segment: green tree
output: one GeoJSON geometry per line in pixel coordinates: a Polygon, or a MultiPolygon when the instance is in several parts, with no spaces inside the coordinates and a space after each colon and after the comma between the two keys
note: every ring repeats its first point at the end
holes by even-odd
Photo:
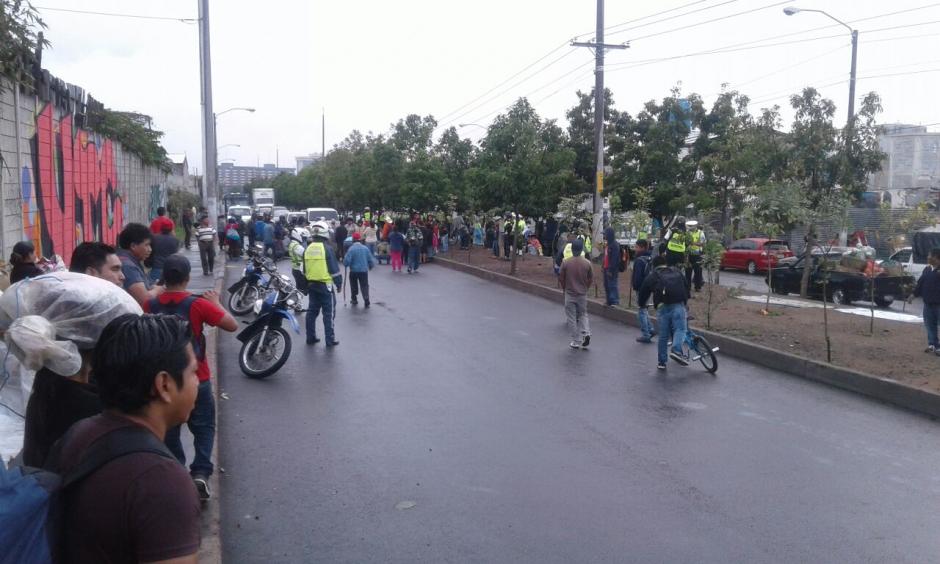
{"type": "Polygon", "coordinates": [[[19,0],[0,0],[0,77],[8,79],[14,83],[29,86],[33,85],[33,69],[37,47],[48,46],[49,42],[40,36],[46,25],[30,2],[19,0]]]}
{"type": "MultiPolygon", "coordinates": [[[[581,91],[575,92],[579,102],[565,113],[568,120],[568,145],[575,153],[574,173],[582,185],[577,191],[582,192],[590,192],[593,188],[596,171],[596,160],[594,106],[595,91],[593,88],[588,94],[581,91]]],[[[610,124],[612,118],[615,114],[613,96],[609,89],[605,89],[604,119],[606,124],[610,124]]]]}

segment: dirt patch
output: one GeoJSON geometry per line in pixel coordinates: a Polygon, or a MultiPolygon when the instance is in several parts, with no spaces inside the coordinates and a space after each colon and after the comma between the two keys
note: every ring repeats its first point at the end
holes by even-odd
{"type": "MultiPolygon", "coordinates": [[[[874,335],[869,332],[869,318],[830,311],[828,322],[833,364],[891,379],[933,392],[940,392],[940,358],[923,352],[927,342],[923,325],[878,319],[874,322],[874,335]]],[[[735,299],[740,291],[715,285],[712,289],[712,309],[710,330],[825,363],[827,357],[822,308],[798,308],[774,305],[764,314],[764,304],[735,299]]],[[[550,257],[524,256],[517,259],[517,278],[553,288],[558,288],[550,257]]],[[[453,251],[441,255],[449,259],[508,275],[511,262],[493,256],[491,252],[476,247],[471,252],[453,251]]],[[[707,287],[690,301],[690,311],[696,318],[692,326],[706,328],[707,287]]],[[[619,279],[622,308],[635,310],[636,296],[632,295],[632,309],[630,303],[629,269],[619,279]]],[[[603,281],[600,266],[595,265],[597,288],[588,295],[590,299],[604,303],[603,281]]]]}

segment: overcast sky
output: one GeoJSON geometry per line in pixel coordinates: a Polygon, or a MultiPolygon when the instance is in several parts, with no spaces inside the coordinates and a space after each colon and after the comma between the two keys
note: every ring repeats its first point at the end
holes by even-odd
{"type": "MultiPolygon", "coordinates": [[[[379,133],[409,113],[432,114],[443,124],[476,123],[484,126],[520,96],[527,96],[542,116],[563,121],[565,110],[576,103],[575,90],[589,91],[594,83],[590,50],[566,46],[569,39],[592,40],[595,23],[595,0],[264,0],[210,1],[214,101],[216,113],[237,105],[257,108],[256,113],[232,112],[219,119],[219,145],[238,144],[220,149],[220,157],[248,165],[279,160],[281,166],[294,166],[294,156],[321,151],[321,107],[326,109],[326,147],[332,147],[354,129],[379,133]],[[544,56],[540,62],[486,96],[458,110],[544,56]]],[[[698,92],[710,106],[724,82],[752,97],[752,112],[779,103],[789,123],[788,96],[811,84],[837,103],[837,124],[845,123],[851,49],[848,30],[818,13],[783,14],[784,6],[824,10],[859,29],[857,99],[873,89],[883,97],[881,122],[940,123],[940,3],[929,0],[699,0],[607,0],[606,26],[633,21],[607,31],[606,43],[631,41],[631,49],[607,52],[607,81],[617,108],[635,114],[646,100],[663,98],[680,81],[683,93],[698,92]],[[670,58],[715,50],[727,52],[670,58]]],[[[59,12],[50,8],[196,19],[197,0],[37,0],[52,46],[44,55],[44,66],[61,79],[81,86],[110,108],[137,111],[153,116],[168,152],[185,152],[194,168],[202,169],[199,79],[198,26],[191,23],[59,12]]],[[[485,131],[469,125],[460,134],[477,140],[485,131]]]]}

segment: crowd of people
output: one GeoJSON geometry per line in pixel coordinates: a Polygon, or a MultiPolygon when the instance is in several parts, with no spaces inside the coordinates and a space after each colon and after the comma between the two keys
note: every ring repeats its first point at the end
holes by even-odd
{"type": "MultiPolygon", "coordinates": [[[[82,242],[73,251],[68,269],[37,259],[34,244],[24,240],[13,247],[10,286],[0,297],[0,327],[6,340],[5,371],[18,362],[17,373],[35,371],[25,408],[24,443],[14,467],[42,469],[42,473],[22,472],[21,478],[46,473],[59,477],[57,536],[49,549],[61,551],[63,561],[86,562],[123,561],[194,561],[199,547],[201,502],[212,496],[208,481],[214,470],[211,459],[215,440],[215,406],[205,341],[208,326],[235,332],[238,322],[221,306],[218,293],[212,290],[196,295],[189,291],[191,265],[174,233],[175,226],[162,207],[151,225],[128,223],[117,237],[117,248],[101,242],[82,242]],[[186,423],[192,435],[195,456],[188,468],[179,430],[186,423]]],[[[206,274],[213,273],[214,230],[203,213],[195,230],[206,274]],[[212,245],[205,245],[207,228],[213,231],[212,245]]],[[[21,545],[22,554],[37,554],[38,547],[21,545]]],[[[30,518],[20,514],[16,526],[29,526],[30,518]]],[[[7,502],[18,491],[6,490],[0,496],[7,502]]],[[[16,482],[21,488],[36,487],[36,483],[16,482]]],[[[17,504],[33,498],[19,496],[17,504]]]]}

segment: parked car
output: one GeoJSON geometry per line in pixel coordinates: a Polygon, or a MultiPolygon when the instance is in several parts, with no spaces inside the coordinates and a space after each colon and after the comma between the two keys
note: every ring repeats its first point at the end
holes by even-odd
{"type": "Polygon", "coordinates": [[[720,269],[740,269],[752,274],[768,270],[771,265],[775,268],[779,260],[789,257],[794,255],[786,241],[762,238],[746,238],[734,241],[728,248],[724,254],[720,265],[720,269]]]}
{"type": "MultiPolygon", "coordinates": [[[[827,299],[838,305],[849,305],[854,301],[869,301],[874,283],[874,303],[880,307],[888,307],[897,299],[906,299],[914,288],[914,279],[911,275],[896,276],[882,275],[872,278],[860,272],[849,272],[830,268],[820,269],[821,260],[829,261],[829,266],[837,265],[842,256],[839,251],[825,253],[813,254],[808,290],[809,297],[821,298],[823,293],[823,275],[828,274],[828,281],[826,285],[827,299]]],[[[773,292],[782,295],[799,292],[804,269],[805,259],[801,256],[782,260],[774,269],[770,281],[773,292]]]]}

